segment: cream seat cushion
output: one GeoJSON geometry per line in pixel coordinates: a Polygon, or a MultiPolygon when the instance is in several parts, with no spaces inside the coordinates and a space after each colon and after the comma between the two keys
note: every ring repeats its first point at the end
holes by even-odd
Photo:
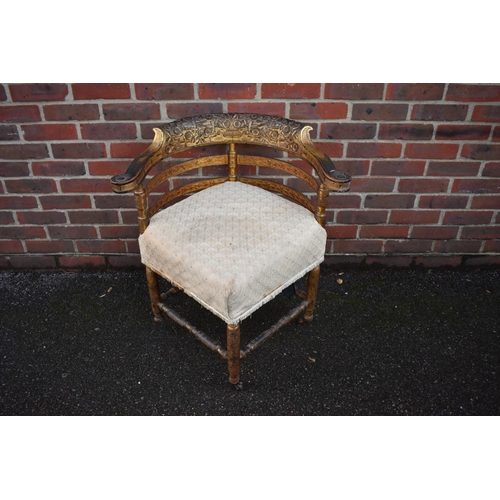
{"type": "Polygon", "coordinates": [[[139,243],[142,262],[147,266],[192,297],[230,325],[238,323],[324,260],[326,232],[307,209],[261,188],[236,181],[220,184],[201,191],[154,215],[147,229],[139,238],[139,243]]]}

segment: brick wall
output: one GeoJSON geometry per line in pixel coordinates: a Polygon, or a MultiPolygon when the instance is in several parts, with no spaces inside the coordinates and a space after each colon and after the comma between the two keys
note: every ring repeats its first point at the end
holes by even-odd
{"type": "Polygon", "coordinates": [[[465,263],[487,264],[500,263],[500,84],[159,84],[0,84],[0,268],[69,268],[87,266],[126,266],[138,264],[137,227],[132,195],[112,194],[109,176],[125,171],[130,161],[150,143],[153,126],[180,117],[215,112],[252,112],[274,114],[314,125],[313,140],[332,157],[337,168],[353,174],[352,191],[331,196],[327,221],[329,262],[348,263],[383,263],[393,265],[459,265],[465,263]]]}

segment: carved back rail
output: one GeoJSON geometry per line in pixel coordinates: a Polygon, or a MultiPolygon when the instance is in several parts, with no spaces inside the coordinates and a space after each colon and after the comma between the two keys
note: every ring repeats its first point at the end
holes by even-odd
{"type": "Polygon", "coordinates": [[[133,161],[125,173],[112,178],[114,192],[135,191],[141,232],[145,230],[151,217],[169,203],[183,196],[223,182],[239,180],[281,194],[301,204],[315,214],[319,223],[325,225],[325,211],[328,193],[332,191],[348,191],[351,178],[347,174],[337,171],[329,158],[314,146],[308,135],[312,127],[287,119],[259,114],[213,114],[177,120],[154,129],[155,136],[151,145],[133,161]],[[196,181],[165,193],[148,209],[147,198],[164,183],[174,177],[192,170],[210,166],[228,166],[228,176],[196,181]],[[302,193],[288,186],[261,178],[241,177],[237,167],[242,165],[269,167],[296,177],[307,184],[316,195],[315,204],[302,193]],[[229,145],[227,154],[210,156],[192,159],[168,167],[143,185],[148,172],[161,161],[185,150],[223,143],[229,145]],[[284,151],[307,162],[314,170],[316,177],[297,166],[282,160],[237,153],[237,144],[247,144],[267,147],[284,151]]]}

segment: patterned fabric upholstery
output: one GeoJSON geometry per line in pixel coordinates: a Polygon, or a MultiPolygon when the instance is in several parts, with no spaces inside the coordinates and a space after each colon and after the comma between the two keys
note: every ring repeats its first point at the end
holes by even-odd
{"type": "Polygon", "coordinates": [[[238,323],[324,260],[326,233],[307,209],[261,188],[238,182],[226,182],[201,191],[154,215],[146,231],[140,236],[139,241],[142,262],[193,298],[229,324],[238,323]]]}

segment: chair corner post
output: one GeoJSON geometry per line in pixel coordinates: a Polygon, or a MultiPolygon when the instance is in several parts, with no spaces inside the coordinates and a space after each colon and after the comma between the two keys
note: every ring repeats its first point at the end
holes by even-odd
{"type": "Polygon", "coordinates": [[[238,384],[240,380],[240,328],[239,324],[227,324],[227,356],[229,376],[229,382],[234,385],[238,384]]]}

